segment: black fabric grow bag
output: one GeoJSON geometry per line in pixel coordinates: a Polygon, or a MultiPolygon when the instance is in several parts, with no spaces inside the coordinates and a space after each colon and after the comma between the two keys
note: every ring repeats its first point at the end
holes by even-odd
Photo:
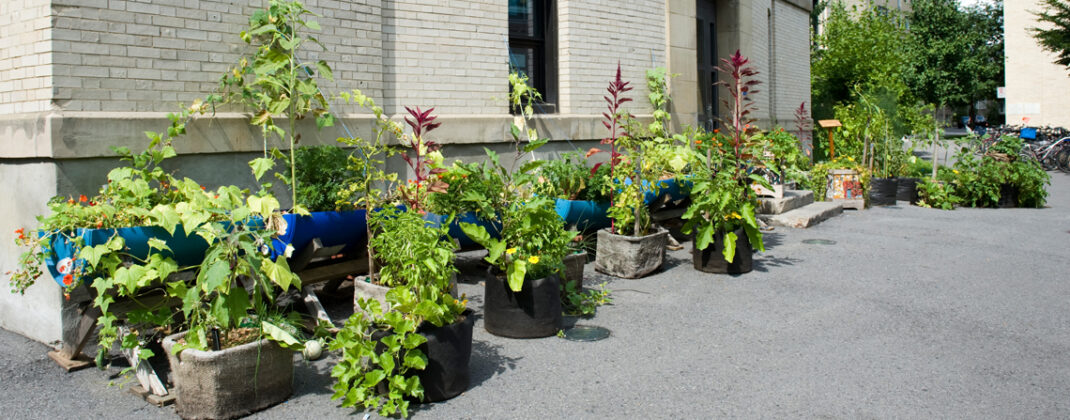
{"type": "Polygon", "coordinates": [[[562,326],[562,310],[560,296],[560,280],[557,274],[534,280],[526,280],[520,292],[513,292],[506,283],[504,274],[492,266],[486,273],[484,303],[484,325],[486,330],[495,335],[513,338],[534,338],[555,335],[562,326]]]}
{"type": "Polygon", "coordinates": [[[900,201],[906,201],[912,204],[916,204],[919,199],[917,188],[917,183],[921,180],[917,178],[899,178],[898,183],[896,199],[900,201]]]}
{"type": "Polygon", "coordinates": [[[895,205],[898,186],[898,178],[872,178],[870,185],[871,187],[869,196],[870,200],[870,205],[875,206],[895,205]]]}
{"type": "Polygon", "coordinates": [[[1017,207],[1019,191],[1016,185],[1010,184],[1002,184],[1000,187],[1000,197],[997,203],[999,208],[1010,208],[1017,207]]]}
{"type": "Polygon", "coordinates": [[[723,254],[724,248],[724,232],[719,231],[714,234],[714,241],[704,250],[699,250],[694,247],[696,242],[692,241],[693,260],[694,268],[702,272],[724,274],[740,274],[752,271],[753,267],[753,250],[744,229],[740,228],[735,231],[736,237],[736,252],[732,263],[726,262],[723,254]]]}
{"type": "Polygon", "coordinates": [[[469,364],[472,351],[472,337],[474,321],[470,308],[462,314],[463,318],[452,324],[439,327],[430,324],[418,332],[429,340],[418,348],[427,355],[428,361],[426,368],[418,373],[424,392],[424,402],[435,402],[447,400],[466,391],[470,383],[469,364]]]}

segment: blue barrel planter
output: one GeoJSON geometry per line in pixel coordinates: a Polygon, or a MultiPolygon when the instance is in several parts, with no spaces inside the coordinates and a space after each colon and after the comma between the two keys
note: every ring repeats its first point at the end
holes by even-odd
{"type": "MultiPolygon", "coordinates": [[[[457,240],[461,248],[472,248],[481,246],[465,234],[461,228],[459,223],[464,222],[483,226],[492,237],[499,240],[502,227],[500,220],[487,221],[478,217],[476,213],[472,212],[467,212],[457,215],[449,226],[448,235],[457,240]]],[[[427,213],[424,217],[433,227],[441,227],[448,219],[450,215],[439,215],[431,213],[427,213]]]]}
{"type": "Polygon", "coordinates": [[[367,243],[367,229],[366,210],[312,212],[309,216],[301,216],[294,214],[286,214],[282,215],[287,224],[285,233],[273,239],[273,257],[284,255],[287,245],[292,245],[295,252],[299,252],[316,238],[320,239],[323,246],[327,247],[341,245],[346,245],[342,252],[359,252],[367,243]]]}
{"type": "MultiPolygon", "coordinates": [[[[669,197],[669,201],[677,201],[689,197],[692,184],[689,175],[681,179],[673,178],[657,181],[658,191],[656,194],[650,187],[648,181],[643,181],[644,203],[648,206],[660,198],[669,197]]],[[[625,185],[631,185],[631,179],[625,179],[625,185]]]]}
{"type": "MultiPolygon", "coordinates": [[[[163,240],[172,251],[152,250],[152,252],[173,258],[179,266],[190,266],[200,264],[208,247],[207,243],[202,237],[195,235],[187,236],[180,224],[171,235],[163,228],[156,226],[98,229],[76,229],[75,236],[81,238],[83,246],[104,245],[113,235],[117,234],[124,239],[127,253],[139,259],[146,259],[150,254],[148,239],[153,238],[163,240]]],[[[85,261],[79,259],[73,241],[64,235],[54,234],[50,241],[51,251],[45,260],[47,269],[57,283],[62,287],[64,276],[69,273],[74,266],[84,266],[85,261]]]]}
{"type": "Polygon", "coordinates": [[[606,215],[611,203],[603,202],[576,200],[555,199],[555,211],[567,224],[575,226],[578,231],[593,231],[610,226],[610,218],[606,215]]]}

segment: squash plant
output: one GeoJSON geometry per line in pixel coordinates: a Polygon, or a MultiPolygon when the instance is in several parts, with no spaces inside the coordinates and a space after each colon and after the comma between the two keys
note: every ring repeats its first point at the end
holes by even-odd
{"type": "Polygon", "coordinates": [[[375,213],[371,220],[374,230],[380,232],[370,243],[382,265],[379,272],[381,283],[393,287],[385,296],[390,308],[384,312],[381,305],[373,299],[362,299],[357,303],[362,309],[351,316],[330,346],[332,350],[341,351],[341,358],[330,373],[335,380],[333,399],[342,400],[341,406],[377,409],[382,416],[389,416],[399,412],[407,417],[409,402],[406,398],[423,399],[423,388],[415,371],[422,370],[428,365],[427,355],[418,348],[428,340],[418,332],[425,328],[446,326],[458,321],[465,310],[467,302],[450,296],[451,279],[457,271],[454,265],[454,243],[447,237],[448,227],[431,227],[415,210],[402,211],[389,207],[375,213]]]}
{"type": "Polygon", "coordinates": [[[728,88],[730,100],[725,100],[725,107],[730,110],[730,120],[725,121],[726,135],[717,135],[712,142],[696,142],[696,158],[700,163],[693,171],[692,203],[682,217],[686,221],[682,232],[695,234],[695,248],[702,251],[712,244],[716,233],[723,233],[725,237],[723,254],[726,262],[732,263],[735,256],[736,229],[743,228],[752,245],[764,252],[764,247],[755,214],[757,198],[750,185],[754,183],[767,185],[766,179],[756,174],[748,173],[748,167],[762,147],[761,143],[756,141],[756,130],[750,126],[755,120],[750,116],[755,106],[749,96],[757,92],[753,87],[761,83],[753,78],[758,72],[748,65],[750,61],[737,52],[728,59],[723,59],[718,70],[731,76],[732,84],[721,81],[717,83],[728,88]]]}

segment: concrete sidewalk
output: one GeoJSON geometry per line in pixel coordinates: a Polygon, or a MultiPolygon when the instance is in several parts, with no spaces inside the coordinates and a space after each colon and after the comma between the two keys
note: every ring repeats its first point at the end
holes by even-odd
{"type": "MultiPolygon", "coordinates": [[[[767,252],[756,256],[756,271],[739,277],[705,275],[691,269],[689,249],[669,253],[664,270],[641,280],[609,279],[587,268],[587,285],[607,282],[615,304],[600,308],[596,317],[579,322],[612,329],[610,339],[581,344],[557,338],[514,340],[490,336],[476,321],[471,390],[450,401],[416,408],[412,418],[756,418],[1070,418],[1070,175],[1054,173],[1048,209],[966,209],[943,211],[904,206],[851,211],[808,230],[779,228],[766,236],[767,252]],[[807,239],[830,239],[835,245],[806,244],[807,239]]],[[[0,330],[0,405],[6,418],[174,418],[174,408],[157,408],[109,384],[108,372],[91,369],[66,375],[44,355],[48,347],[0,330]]],[[[254,416],[267,419],[342,418],[352,413],[331,401],[330,359],[297,364],[295,395],[287,402],[254,416]]],[[[468,276],[460,286],[478,312],[482,304],[478,276],[468,276]]]]}

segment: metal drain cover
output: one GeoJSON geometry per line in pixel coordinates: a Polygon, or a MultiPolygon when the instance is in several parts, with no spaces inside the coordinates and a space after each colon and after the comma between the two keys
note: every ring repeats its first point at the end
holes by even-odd
{"type": "Polygon", "coordinates": [[[566,340],[584,342],[598,341],[610,337],[610,330],[602,327],[586,325],[577,325],[563,330],[563,336],[566,340]]]}
{"type": "Polygon", "coordinates": [[[806,239],[801,242],[805,244],[816,245],[835,245],[836,241],[825,239],[806,239]]]}

